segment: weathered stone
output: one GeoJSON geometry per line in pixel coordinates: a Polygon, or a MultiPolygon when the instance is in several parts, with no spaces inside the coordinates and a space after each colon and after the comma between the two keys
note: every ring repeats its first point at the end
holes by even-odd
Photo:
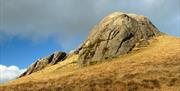
{"type": "Polygon", "coordinates": [[[43,69],[49,65],[53,65],[60,61],[63,61],[65,59],[66,55],[66,53],[64,52],[57,52],[53,53],[53,54],[49,56],[38,60],[30,66],[28,67],[27,71],[26,71],[19,77],[25,76],[38,71],[43,69]]]}
{"type": "Polygon", "coordinates": [[[148,42],[147,40],[154,36],[156,36],[160,34],[159,30],[155,27],[147,17],[141,15],[131,14],[127,14],[120,12],[116,12],[104,18],[98,25],[94,27],[90,33],[90,34],[87,39],[83,44],[75,53],[79,54],[79,60],[80,64],[90,64],[90,62],[94,61],[98,61],[127,53],[131,51],[135,46],[135,44],[139,43],[142,39],[144,43],[148,44],[148,42]]]}

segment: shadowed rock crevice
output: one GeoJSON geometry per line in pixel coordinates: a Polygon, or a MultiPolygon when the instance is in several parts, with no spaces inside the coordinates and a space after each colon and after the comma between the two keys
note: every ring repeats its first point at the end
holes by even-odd
{"type": "Polygon", "coordinates": [[[120,12],[116,12],[112,14],[111,14],[103,19],[100,23],[93,28],[88,37],[81,47],[80,48],[76,50],[76,52],[79,56],[79,63],[82,64],[88,64],[92,61],[98,61],[116,56],[128,53],[129,52],[135,47],[137,43],[140,43],[143,39],[144,43],[148,44],[148,40],[153,37],[158,35],[161,34],[159,31],[151,22],[147,17],[141,15],[131,14],[127,14],[120,12]]]}

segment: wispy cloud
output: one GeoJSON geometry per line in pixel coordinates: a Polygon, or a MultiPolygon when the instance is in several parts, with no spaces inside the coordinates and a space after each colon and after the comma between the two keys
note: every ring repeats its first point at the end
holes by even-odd
{"type": "Polygon", "coordinates": [[[16,78],[26,70],[27,69],[20,69],[16,66],[9,66],[1,65],[0,63],[0,83],[6,82],[12,80],[16,78]]]}

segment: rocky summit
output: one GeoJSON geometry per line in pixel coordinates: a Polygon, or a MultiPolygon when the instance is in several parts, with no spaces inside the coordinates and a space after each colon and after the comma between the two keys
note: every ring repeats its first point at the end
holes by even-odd
{"type": "Polygon", "coordinates": [[[80,48],[71,53],[67,55],[63,52],[57,52],[47,57],[40,59],[30,66],[26,72],[22,74],[20,78],[0,85],[0,91],[180,91],[180,38],[175,37],[164,34],[159,31],[151,22],[147,17],[141,15],[131,14],[127,14],[120,12],[116,12],[106,17],[97,25],[93,28],[90,34],[80,48]],[[105,59],[107,59],[105,63],[105,59]],[[102,63],[98,63],[102,61],[102,63]],[[93,64],[97,62],[97,64],[93,64]]]}
{"type": "Polygon", "coordinates": [[[25,75],[30,75],[30,74],[38,71],[43,69],[49,65],[55,65],[57,62],[62,61],[63,61],[66,56],[66,53],[64,52],[56,52],[47,57],[43,58],[42,58],[38,60],[30,66],[28,67],[27,71],[26,71],[19,77],[27,76],[25,75]]]}
{"type": "MultiPolygon", "coordinates": [[[[87,65],[95,62],[100,61],[120,55],[125,54],[130,52],[136,48],[143,46],[147,46],[149,44],[148,39],[149,41],[152,37],[160,35],[161,33],[152,23],[148,18],[142,15],[132,14],[128,14],[120,12],[116,12],[107,16],[98,24],[93,28],[85,42],[83,43],[81,47],[76,50],[75,52],[78,56],[78,63],[81,65],[87,65]]],[[[60,61],[61,61],[66,57],[66,53],[62,52],[56,52],[49,56],[38,60],[30,66],[28,67],[27,71],[23,73],[20,77],[31,74],[31,73],[36,72],[43,69],[49,65],[53,65],[60,61]]]]}
{"type": "Polygon", "coordinates": [[[159,30],[157,29],[147,17],[141,15],[131,14],[127,14],[120,12],[116,12],[114,13],[113,13],[104,18],[100,23],[93,28],[85,42],[82,45],[76,52],[79,56],[79,63],[82,64],[88,64],[105,59],[106,59],[120,55],[125,54],[129,52],[134,48],[141,45],[147,45],[149,39],[160,34],[159,30]]]}

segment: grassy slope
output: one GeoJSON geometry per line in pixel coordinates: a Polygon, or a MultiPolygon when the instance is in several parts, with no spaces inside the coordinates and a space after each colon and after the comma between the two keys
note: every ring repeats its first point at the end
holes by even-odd
{"type": "Polygon", "coordinates": [[[13,81],[0,86],[0,91],[7,91],[11,90],[13,91],[34,90],[38,90],[65,91],[137,91],[176,91],[180,91],[180,39],[175,37],[167,36],[160,36],[155,38],[148,47],[140,49],[128,54],[111,59],[108,61],[98,64],[85,67],[79,67],[76,62],[77,56],[73,55],[65,61],[61,62],[56,65],[48,67],[43,70],[33,74],[13,81]]]}

